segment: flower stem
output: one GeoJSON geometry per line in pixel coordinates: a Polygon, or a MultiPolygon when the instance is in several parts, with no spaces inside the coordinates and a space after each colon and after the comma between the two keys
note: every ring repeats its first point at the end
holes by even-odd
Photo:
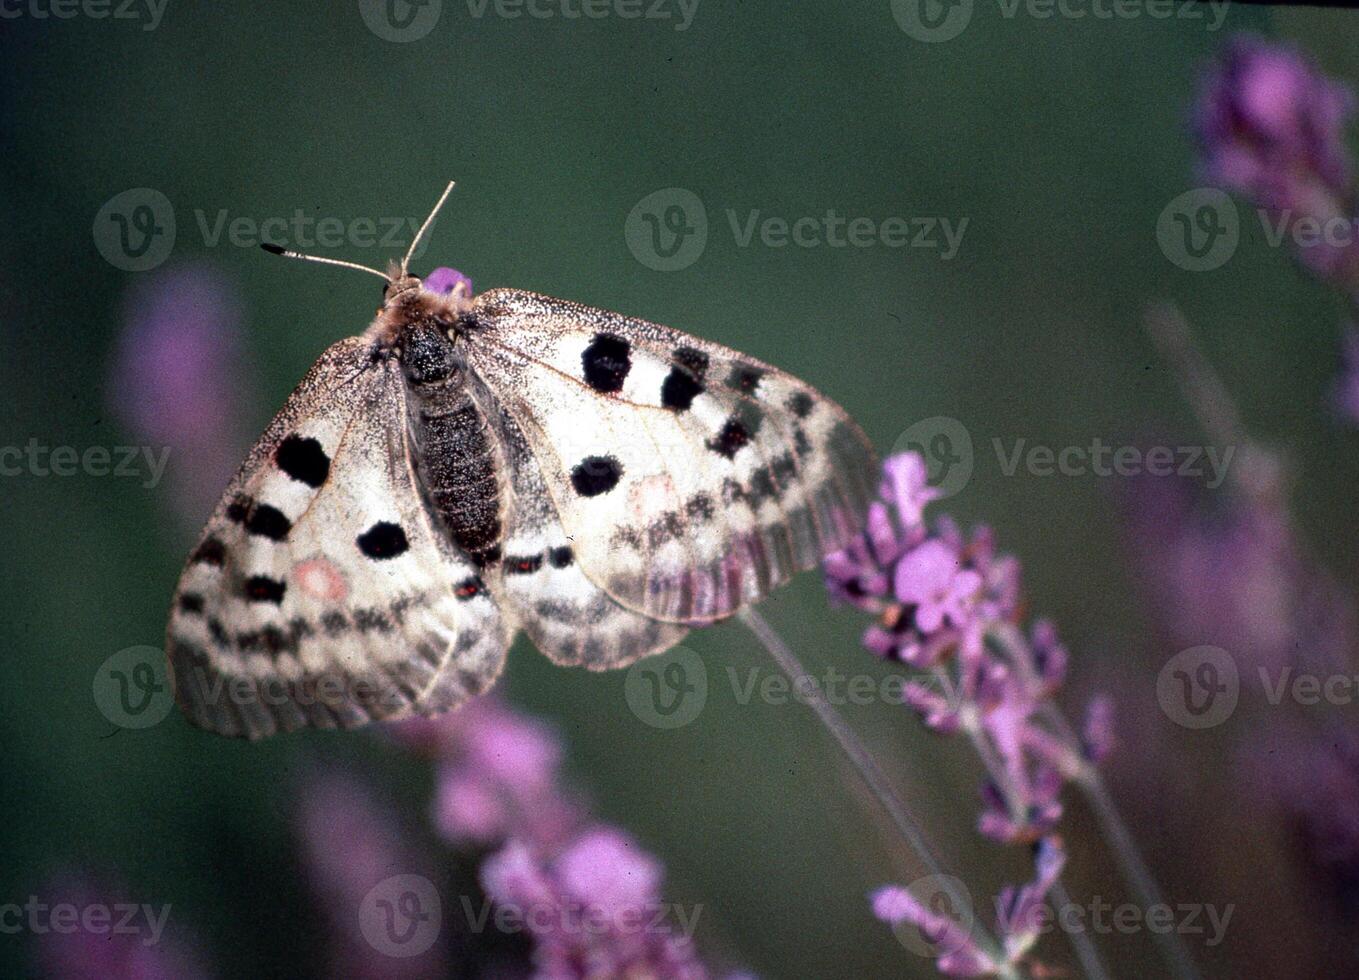
{"type": "MultiPolygon", "coordinates": [[[[793,652],[760,614],[748,606],[738,615],[787,677],[795,690],[806,693],[806,701],[832,735],[899,833],[929,872],[936,877],[956,909],[970,909],[970,904],[953,884],[953,879],[943,872],[919,822],[912,816],[907,806],[896,794],[867,748],[827,699],[824,693],[793,652]]],[[[1015,980],[1017,975],[1007,963],[998,943],[973,915],[973,938],[1000,969],[1000,976],[1015,980]]]]}
{"type": "MultiPolygon", "coordinates": [[[[1166,905],[1164,898],[1133,837],[1099,772],[1094,766],[1084,765],[1074,780],[1091,804],[1101,825],[1103,834],[1115,857],[1125,878],[1134,890],[1144,909],[1166,905]]],[[[1180,935],[1173,931],[1152,933],[1164,958],[1178,980],[1200,980],[1200,975],[1180,935]]],[[[1044,716],[1072,752],[1079,753],[1079,740],[1065,716],[1056,705],[1049,703],[1043,709],[1044,716]]]]}
{"type": "MultiPolygon", "coordinates": [[[[1093,942],[1083,929],[1074,929],[1067,932],[1068,938],[1087,977],[1091,980],[1109,980],[1110,976],[1093,942]]],[[[1050,890],[1052,901],[1059,914],[1062,909],[1069,905],[1073,904],[1064,884],[1059,877],[1053,884],[1050,890]]]]}

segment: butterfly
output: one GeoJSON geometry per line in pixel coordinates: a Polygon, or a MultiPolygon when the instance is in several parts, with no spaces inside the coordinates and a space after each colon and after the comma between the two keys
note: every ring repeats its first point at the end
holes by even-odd
{"type": "MultiPolygon", "coordinates": [[[[446,711],[492,686],[520,629],[552,662],[598,670],[622,667],[673,646],[692,628],[725,619],[849,542],[864,524],[876,466],[872,447],[846,412],[802,381],[736,351],[657,324],[517,289],[431,289],[407,271],[410,255],[386,272],[266,246],[272,252],[372,272],[387,280],[380,310],[363,334],[336,342],[320,356],[245,459],[204,529],[179,579],[168,624],[167,653],[175,698],[191,722],[224,735],[254,738],[305,727],[342,728],[446,711]]],[[[452,188],[450,183],[414,241],[419,241],[452,188]]]]}

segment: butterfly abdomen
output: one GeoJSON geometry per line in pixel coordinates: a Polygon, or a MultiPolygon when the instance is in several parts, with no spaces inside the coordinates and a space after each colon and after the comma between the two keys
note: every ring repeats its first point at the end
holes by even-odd
{"type": "Polygon", "coordinates": [[[498,456],[484,416],[464,386],[456,389],[417,403],[412,420],[420,455],[419,470],[426,497],[443,523],[452,541],[480,567],[498,561],[503,530],[498,456]]]}

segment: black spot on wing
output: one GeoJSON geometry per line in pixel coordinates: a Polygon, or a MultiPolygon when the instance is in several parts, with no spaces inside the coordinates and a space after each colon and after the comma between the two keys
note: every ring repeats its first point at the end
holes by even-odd
{"type": "Polygon", "coordinates": [[[186,593],[180,595],[178,599],[178,608],[186,614],[201,615],[204,608],[204,599],[202,595],[197,593],[186,593]]]}
{"type": "Polygon", "coordinates": [[[738,364],[733,366],[727,380],[727,385],[747,395],[754,394],[765,372],[759,369],[744,365],[738,364]]]}
{"type": "Polygon", "coordinates": [[[251,601],[280,604],[284,596],[286,589],[285,583],[267,576],[257,575],[246,579],[243,590],[245,597],[251,601]]]}
{"type": "Polygon", "coordinates": [[[292,527],[291,521],[278,509],[268,504],[256,503],[251,509],[244,522],[244,527],[249,533],[276,541],[285,541],[292,527]]]}
{"type": "Polygon", "coordinates": [[[705,353],[692,347],[682,346],[675,349],[673,356],[674,363],[684,368],[696,379],[700,381],[704,381],[709,365],[709,356],[705,353]]]}
{"type": "Polygon", "coordinates": [[[329,473],[330,459],[315,438],[301,437],[292,433],[280,443],[275,453],[275,459],[281,470],[293,479],[313,487],[320,487],[325,481],[329,473]]]}
{"type": "Polygon", "coordinates": [[[595,390],[601,393],[614,393],[621,390],[630,368],[630,346],[626,340],[613,334],[600,332],[582,353],[582,363],[585,381],[595,390]]]}
{"type": "Polygon", "coordinates": [[[805,418],[810,415],[815,405],[814,399],[806,391],[798,391],[789,397],[787,404],[788,408],[799,418],[805,418]]]}
{"type": "Polygon", "coordinates": [[[661,385],[661,401],[663,406],[678,411],[684,411],[689,409],[695,397],[704,390],[704,386],[682,367],[674,366],[661,385]]]}
{"type": "Polygon", "coordinates": [[[454,595],[461,600],[468,600],[478,595],[482,594],[485,590],[484,584],[480,577],[476,576],[472,576],[464,580],[457,585],[454,590],[454,595]]]}
{"type": "Polygon", "coordinates": [[[701,523],[711,520],[714,514],[714,506],[711,497],[704,493],[697,493],[686,502],[686,514],[690,520],[701,523]]]}
{"type": "Polygon", "coordinates": [[[571,474],[571,481],[577,493],[586,497],[594,497],[612,490],[619,482],[622,472],[622,466],[614,456],[587,456],[573,468],[571,474]]]}
{"type": "Polygon", "coordinates": [[[396,557],[409,550],[409,544],[403,529],[399,525],[389,522],[379,521],[357,537],[356,542],[360,550],[368,557],[375,560],[383,560],[396,557]]]}
{"type": "Polygon", "coordinates": [[[573,563],[574,559],[572,549],[568,546],[563,545],[551,548],[548,553],[548,559],[551,565],[555,568],[560,569],[568,567],[573,563]]]}
{"type": "Polygon", "coordinates": [[[254,506],[254,499],[248,495],[238,494],[228,506],[226,510],[226,517],[234,523],[242,524],[246,521],[254,506]]]}
{"type": "Polygon", "coordinates": [[[532,574],[540,569],[544,557],[540,554],[523,556],[509,556],[504,559],[504,569],[509,574],[532,574]]]}
{"type": "Polygon", "coordinates": [[[732,416],[725,422],[721,431],[706,443],[709,449],[728,459],[732,459],[738,451],[749,443],[751,439],[751,432],[744,422],[736,416],[732,416]]]}
{"type": "Polygon", "coordinates": [[[217,567],[223,566],[225,561],[225,547],[221,540],[214,536],[207,536],[196,548],[191,558],[192,563],[199,563],[217,567]]]}

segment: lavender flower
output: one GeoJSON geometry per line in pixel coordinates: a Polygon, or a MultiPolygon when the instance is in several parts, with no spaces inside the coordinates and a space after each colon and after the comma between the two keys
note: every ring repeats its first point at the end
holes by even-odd
{"type": "Polygon", "coordinates": [[[1229,650],[1240,666],[1277,670],[1306,656],[1312,670],[1342,670],[1357,639],[1354,606],[1338,583],[1305,559],[1284,509],[1274,500],[1263,501],[1237,494],[1225,500],[1207,501],[1187,481],[1149,477],[1134,481],[1124,502],[1126,539],[1142,589],[1174,647],[1210,643],[1229,650]],[[1304,652],[1298,649],[1297,636],[1310,637],[1304,652]]]}
{"type": "MultiPolygon", "coordinates": [[[[879,616],[864,634],[864,645],[876,655],[905,664],[919,672],[905,684],[906,700],[933,732],[967,735],[987,768],[979,832],[1000,843],[1038,843],[1038,880],[1032,888],[1002,894],[1015,930],[1004,933],[1006,963],[997,965],[968,941],[940,956],[939,970],[955,975],[988,975],[1009,968],[1036,940],[1029,907],[1044,896],[1061,870],[1060,845],[1051,834],[1063,813],[1059,795],[1067,781],[1090,779],[1090,767],[1108,757],[1113,741],[1112,704],[1102,697],[1091,704],[1081,740],[1073,739],[1052,723],[1052,698],[1064,680],[1069,656],[1051,623],[1036,622],[1027,638],[1020,629],[1020,574],[1017,560],[996,554],[992,531],[981,527],[968,536],[946,517],[927,527],[923,510],[937,494],[925,484],[925,463],[916,453],[905,453],[886,460],[879,501],[872,507],[866,532],[845,550],[828,558],[824,567],[831,596],[879,616]]],[[[906,896],[891,890],[877,894],[875,910],[884,921],[909,921],[928,930],[946,928],[906,896]]]]}
{"type": "Polygon", "coordinates": [[[1209,181],[1239,192],[1272,212],[1290,228],[1304,218],[1316,220],[1323,228],[1337,221],[1345,226],[1345,239],[1338,243],[1323,239],[1298,250],[1301,260],[1318,276],[1354,286],[1359,280],[1359,251],[1355,247],[1352,222],[1351,163],[1344,142],[1344,129],[1355,105],[1350,89],[1321,75],[1299,51],[1244,35],[1231,41],[1222,60],[1204,76],[1194,113],[1194,128],[1201,148],[1203,173],[1209,181]]]}
{"type": "Polygon", "coordinates": [[[907,888],[897,885],[882,886],[869,896],[874,916],[894,929],[908,924],[917,928],[937,952],[936,967],[945,976],[976,977],[995,976],[1028,957],[1039,937],[1043,921],[1042,908],[1048,893],[1057,881],[1065,862],[1065,852],[1058,837],[1049,837],[1038,845],[1035,860],[1035,881],[1021,886],[1005,886],[997,901],[997,923],[1004,949],[1004,961],[1000,962],[980,949],[964,926],[924,904],[907,888]]]}
{"type": "Polygon", "coordinates": [[[435,827],[453,845],[493,845],[514,837],[531,841],[548,851],[564,843],[579,827],[584,817],[583,809],[559,786],[560,744],[548,725],[510,710],[503,702],[492,695],[477,699],[458,710],[431,720],[420,720],[392,726],[393,733],[404,742],[431,751],[437,766],[436,794],[433,809],[435,827]]]}
{"type": "Polygon", "coordinates": [[[241,315],[239,300],[227,280],[211,266],[200,264],[166,268],[140,280],[128,297],[126,319],[113,356],[108,382],[108,401],[112,412],[134,437],[155,451],[167,448],[173,505],[188,525],[197,526],[205,518],[244,454],[248,433],[249,374],[240,333],[241,315]]]}
{"type": "Polygon", "coordinates": [[[690,937],[677,933],[676,917],[667,915],[657,927],[663,873],[660,864],[627,836],[609,827],[597,826],[586,830],[554,858],[546,859],[521,842],[512,841],[483,865],[481,876],[485,891],[505,910],[512,910],[522,918],[535,941],[535,976],[544,980],[565,980],[582,977],[662,977],[680,980],[702,980],[709,975],[697,958],[690,937]]]}
{"type": "Polygon", "coordinates": [[[562,750],[556,734],[544,723],[514,711],[492,693],[436,719],[400,723],[388,729],[397,740],[432,758],[439,768],[433,821],[443,837],[457,846],[494,847],[479,871],[484,890],[501,909],[519,917],[534,942],[535,977],[545,980],[609,976],[658,977],[699,980],[708,976],[689,935],[697,908],[687,918],[666,914],[657,928],[655,912],[661,907],[662,865],[620,830],[591,820],[585,807],[563,785],[560,772],[562,750]]]}

